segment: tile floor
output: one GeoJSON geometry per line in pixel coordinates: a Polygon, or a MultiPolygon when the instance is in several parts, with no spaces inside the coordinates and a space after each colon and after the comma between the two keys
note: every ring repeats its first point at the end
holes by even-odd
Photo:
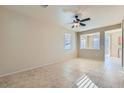
{"type": "Polygon", "coordinates": [[[124,69],[122,68],[121,67],[119,63],[108,60],[110,61],[107,61],[103,62],[90,60],[84,59],[73,59],[71,60],[66,62],[62,62],[45,66],[40,68],[35,69],[28,71],[23,72],[7,76],[1,77],[0,78],[0,87],[19,88],[40,88],[75,88],[75,81],[80,78],[83,74],[86,74],[97,86],[102,88],[107,87],[105,88],[118,87],[124,87],[124,69]]]}

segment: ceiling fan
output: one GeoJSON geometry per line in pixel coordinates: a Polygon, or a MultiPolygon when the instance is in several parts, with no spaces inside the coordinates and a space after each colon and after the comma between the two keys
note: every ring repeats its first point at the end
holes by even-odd
{"type": "Polygon", "coordinates": [[[85,22],[84,24],[83,22],[91,20],[91,18],[79,19],[79,16],[77,15],[74,16],[75,20],[74,18],[72,25],[73,23],[72,28],[74,28],[77,27],[75,28],[82,26],[86,26],[85,22]]]}

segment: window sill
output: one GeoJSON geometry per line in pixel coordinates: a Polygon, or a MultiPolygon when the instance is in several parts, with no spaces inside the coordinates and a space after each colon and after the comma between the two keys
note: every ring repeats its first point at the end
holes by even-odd
{"type": "Polygon", "coordinates": [[[80,50],[100,50],[100,48],[97,49],[93,48],[80,48],[80,50]]]}

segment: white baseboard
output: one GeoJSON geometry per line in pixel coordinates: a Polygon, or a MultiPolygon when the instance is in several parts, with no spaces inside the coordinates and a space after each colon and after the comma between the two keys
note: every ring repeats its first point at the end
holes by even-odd
{"type": "Polygon", "coordinates": [[[2,77],[15,74],[22,72],[28,71],[31,70],[42,67],[53,64],[57,63],[61,63],[59,62],[51,62],[53,63],[49,63],[37,66],[28,68],[26,69],[16,71],[7,73],[5,74],[0,75],[0,77],[2,77]]]}
{"type": "MultiPolygon", "coordinates": [[[[57,61],[59,60],[54,60],[53,62],[49,61],[49,63],[41,65],[40,65],[33,67],[28,68],[16,71],[7,73],[5,74],[1,74],[0,77],[2,77],[15,74],[22,72],[28,71],[31,70],[42,67],[53,64],[58,63],[60,63],[70,59],[71,58],[68,58],[63,60],[57,61]]],[[[73,60],[73,57],[72,58],[73,60]]]]}

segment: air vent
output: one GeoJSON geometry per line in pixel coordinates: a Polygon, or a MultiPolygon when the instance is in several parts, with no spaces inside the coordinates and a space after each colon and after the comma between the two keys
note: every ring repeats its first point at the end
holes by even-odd
{"type": "Polygon", "coordinates": [[[49,6],[47,5],[41,5],[42,8],[47,8],[49,6]]]}

